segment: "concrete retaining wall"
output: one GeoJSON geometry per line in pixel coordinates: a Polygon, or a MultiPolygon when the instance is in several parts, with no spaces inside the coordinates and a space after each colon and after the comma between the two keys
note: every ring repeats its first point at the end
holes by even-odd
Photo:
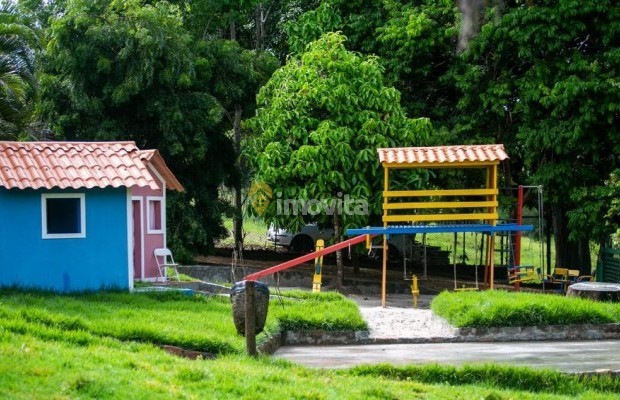
{"type": "MultiPolygon", "coordinates": [[[[264,268],[241,267],[237,267],[234,278],[231,273],[231,267],[222,265],[197,265],[193,266],[182,266],[178,267],[179,272],[203,281],[209,282],[226,283],[234,283],[242,280],[245,275],[260,271],[264,268]]],[[[279,282],[279,286],[288,287],[306,287],[311,288],[313,276],[311,272],[305,271],[283,271],[278,273],[279,280],[277,283],[275,275],[266,276],[260,280],[269,286],[274,286],[279,282]]],[[[331,279],[323,275],[323,285],[332,285],[331,279]]]]}
{"type": "Polygon", "coordinates": [[[620,339],[620,324],[615,323],[612,324],[557,325],[524,327],[501,327],[479,328],[461,328],[456,331],[462,341],[539,341],[562,340],[589,340],[620,339]]]}
{"type": "MultiPolygon", "coordinates": [[[[231,273],[231,267],[227,265],[194,265],[192,266],[182,266],[178,267],[179,272],[205,282],[228,283],[234,283],[243,279],[245,275],[263,270],[261,268],[245,267],[247,268],[237,267],[234,280],[231,273]]],[[[269,275],[259,280],[271,287],[271,286],[312,288],[313,272],[308,266],[304,266],[289,270],[282,271],[275,275],[269,275]]],[[[353,291],[359,289],[366,293],[379,294],[381,291],[381,284],[375,279],[363,279],[351,276],[349,279],[346,274],[343,283],[348,289],[353,291]]],[[[410,283],[401,281],[393,282],[387,281],[387,293],[402,293],[411,294],[409,284],[410,283]]],[[[331,275],[323,274],[322,279],[322,287],[334,287],[334,279],[331,275]]]]}
{"type": "Polygon", "coordinates": [[[391,344],[424,343],[475,342],[541,341],[595,340],[614,339],[620,339],[620,324],[607,324],[589,325],[564,325],[521,327],[466,328],[457,329],[454,337],[402,338],[375,338],[370,336],[368,331],[320,331],[288,332],[284,333],[281,345],[340,345],[363,344],[391,344]]]}

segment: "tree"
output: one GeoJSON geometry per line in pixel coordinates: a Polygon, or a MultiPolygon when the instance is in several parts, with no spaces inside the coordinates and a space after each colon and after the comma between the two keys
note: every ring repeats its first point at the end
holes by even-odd
{"type": "Polygon", "coordinates": [[[408,115],[429,117],[435,126],[449,126],[456,109],[457,93],[450,75],[451,68],[458,56],[456,52],[458,32],[459,14],[453,0],[378,1],[346,0],[323,0],[318,7],[303,14],[294,22],[287,25],[291,52],[303,52],[305,46],[327,32],[341,31],[348,37],[348,48],[362,53],[378,55],[387,81],[401,92],[402,104],[408,115]]]}
{"type": "Polygon", "coordinates": [[[605,209],[597,210],[584,202],[597,201],[596,190],[605,187],[611,173],[618,167],[618,153],[620,149],[620,91],[617,77],[620,69],[620,27],[616,22],[620,16],[620,7],[614,1],[565,1],[545,0],[532,5],[512,4],[504,10],[504,14],[491,17],[464,55],[461,68],[455,75],[461,92],[459,132],[467,138],[485,131],[494,141],[506,143],[512,150],[512,156],[525,164],[513,166],[512,174],[532,183],[544,185],[554,230],[556,250],[556,265],[590,271],[589,239],[596,234],[600,221],[582,216],[606,215],[605,209]]]}
{"type": "Polygon", "coordinates": [[[217,198],[221,183],[231,183],[235,157],[232,144],[222,128],[224,110],[208,85],[214,80],[214,63],[196,43],[184,27],[181,9],[164,1],[149,2],[137,0],[115,1],[75,0],[68,2],[66,10],[50,24],[49,43],[43,56],[40,113],[49,123],[57,138],[73,140],[135,140],[140,148],[159,148],[172,169],[187,189],[183,194],[171,194],[168,209],[170,231],[169,239],[176,252],[187,260],[191,254],[210,251],[214,239],[227,234],[221,223],[221,216],[227,206],[217,198]]]}
{"type": "Polygon", "coordinates": [[[38,45],[38,37],[35,31],[25,23],[23,17],[18,10],[17,6],[9,2],[0,2],[0,136],[6,136],[14,138],[23,132],[24,127],[30,120],[32,116],[34,100],[36,96],[36,66],[34,54],[34,50],[38,45]]]}
{"type": "Polygon", "coordinates": [[[197,52],[201,57],[201,62],[197,67],[198,74],[205,87],[209,88],[224,110],[225,117],[220,125],[223,132],[231,130],[237,164],[235,172],[236,178],[233,183],[234,187],[234,205],[235,209],[233,214],[235,247],[240,252],[243,247],[242,225],[243,221],[243,208],[242,189],[247,188],[249,177],[246,166],[241,154],[241,146],[242,136],[241,123],[242,119],[252,115],[255,109],[256,95],[260,86],[264,84],[278,66],[277,60],[266,52],[243,49],[237,41],[215,39],[210,41],[202,40],[198,41],[197,52]],[[205,71],[204,78],[201,71],[205,71]]]}
{"type": "MultiPolygon", "coordinates": [[[[276,198],[266,209],[264,217],[283,227],[296,228],[310,221],[323,222],[330,220],[334,227],[336,240],[342,238],[342,228],[366,225],[372,217],[380,214],[381,204],[382,176],[375,150],[380,147],[409,146],[426,141],[431,127],[427,119],[407,119],[400,105],[400,94],[395,88],[384,86],[382,70],[376,57],[363,57],[344,48],[345,37],[338,33],[329,33],[309,45],[306,52],[289,60],[286,65],[279,69],[259,92],[257,115],[246,123],[254,135],[246,150],[256,170],[256,180],[271,186],[276,198]],[[292,210],[286,208],[288,198],[297,202],[297,207],[292,210]]],[[[342,278],[342,256],[337,252],[338,286],[342,278]]]]}

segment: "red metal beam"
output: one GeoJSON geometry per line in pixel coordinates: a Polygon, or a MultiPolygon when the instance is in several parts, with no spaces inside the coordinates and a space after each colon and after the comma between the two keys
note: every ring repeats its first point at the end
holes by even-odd
{"type": "MultiPolygon", "coordinates": [[[[522,234],[521,230],[516,232],[513,257],[515,270],[516,269],[521,266],[521,244],[522,234]]],[[[522,185],[518,185],[517,218],[517,224],[522,226],[523,216],[524,189],[522,185]]],[[[520,291],[520,282],[514,282],[514,291],[520,291]]]]}
{"type": "Polygon", "coordinates": [[[286,262],[277,265],[255,273],[246,276],[244,279],[250,281],[255,281],[263,277],[298,265],[303,263],[347,247],[351,245],[354,245],[365,241],[367,235],[361,235],[356,237],[355,237],[333,245],[327,247],[317,252],[313,252],[286,262]]]}
{"type": "MultiPolygon", "coordinates": [[[[518,188],[517,216],[517,224],[522,225],[523,220],[524,192],[522,184],[518,188]]],[[[514,254],[514,258],[515,266],[521,266],[521,250],[522,232],[518,231],[516,233],[516,237],[514,254]]]]}

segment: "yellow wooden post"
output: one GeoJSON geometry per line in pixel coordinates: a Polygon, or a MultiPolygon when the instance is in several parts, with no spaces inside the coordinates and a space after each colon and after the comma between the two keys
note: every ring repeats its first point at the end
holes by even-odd
{"type": "MultiPolygon", "coordinates": [[[[322,278],[322,274],[323,256],[315,258],[315,271],[313,279],[313,293],[321,292],[322,278]]],[[[318,252],[324,248],[324,239],[318,239],[316,243],[316,251],[318,252]]]]}
{"type": "Polygon", "coordinates": [[[412,291],[414,308],[417,308],[417,303],[418,297],[420,293],[418,285],[418,280],[416,275],[413,275],[412,280],[412,291]]]}
{"type": "MultiPolygon", "coordinates": [[[[388,247],[387,242],[387,235],[383,235],[383,249],[382,272],[382,307],[385,308],[386,306],[387,268],[388,247]]],[[[384,191],[389,191],[389,169],[387,165],[384,165],[384,191]]],[[[383,210],[384,222],[384,227],[387,227],[387,222],[385,222],[385,218],[388,214],[388,210],[386,206],[388,202],[388,198],[384,195],[383,202],[384,206],[383,210]]]]}

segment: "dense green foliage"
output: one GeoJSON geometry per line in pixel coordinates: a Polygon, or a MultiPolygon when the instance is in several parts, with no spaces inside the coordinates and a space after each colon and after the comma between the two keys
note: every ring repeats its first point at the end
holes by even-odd
{"type": "MultiPolygon", "coordinates": [[[[253,133],[265,136],[263,147],[273,140],[286,144],[267,125],[294,132],[291,138],[307,147],[293,161],[310,165],[291,187],[296,198],[302,190],[349,194],[363,199],[378,192],[373,184],[359,183],[362,174],[371,182],[378,171],[359,170],[359,159],[370,166],[372,156],[363,149],[394,143],[401,145],[504,142],[511,159],[504,167],[504,186],[520,183],[545,185],[546,224],[554,231],[558,266],[589,269],[588,240],[601,241],[619,226],[615,208],[620,94],[618,81],[620,6],[613,0],[566,0],[480,2],[479,19],[468,20],[453,0],[384,0],[371,2],[358,0],[270,0],[164,1],[24,0],[2,3],[0,19],[0,132],[3,137],[50,136],[60,139],[130,139],[145,147],[158,147],[188,190],[170,199],[170,240],[184,256],[210,250],[213,240],[226,234],[221,224],[221,215],[232,211],[216,192],[222,184],[239,187],[246,185],[252,172],[240,156],[241,121],[255,114],[255,96],[277,67],[278,60],[285,65],[258,97],[261,105],[254,120],[247,125],[253,133]],[[436,130],[428,137],[386,139],[381,127],[391,125],[401,131],[399,117],[405,116],[429,118],[436,130]],[[324,67],[315,59],[335,55],[344,68],[325,79],[316,73],[302,76],[301,72],[324,67]],[[335,146],[318,157],[327,161],[322,169],[315,168],[310,133],[328,145],[348,140],[352,146],[335,146]],[[378,100],[398,109],[365,105],[359,90],[371,93],[374,86],[378,100]],[[319,50],[316,43],[340,42],[344,36],[349,53],[319,50]],[[468,25],[481,27],[469,33],[470,41],[463,48],[458,32],[468,25]],[[368,66],[366,73],[353,73],[355,62],[368,66]],[[330,182],[308,180],[314,172],[330,182]],[[398,102],[391,91],[380,91],[392,87],[399,91],[398,102]],[[44,48],[39,51],[38,36],[44,37],[44,48]],[[389,108],[390,119],[382,120],[389,108]]],[[[264,165],[255,165],[257,177],[280,185],[264,165]]],[[[458,173],[433,182],[440,187],[465,178],[458,173]]],[[[290,156],[285,148],[273,158],[272,170],[284,166],[279,158],[290,156]]],[[[300,218],[289,218],[280,225],[300,225],[300,218]]],[[[343,225],[364,223],[354,218],[343,225]]]]}
{"type": "Polygon", "coordinates": [[[434,313],[444,318],[453,325],[457,327],[527,326],[534,326],[582,324],[620,323],[620,304],[605,303],[579,298],[569,298],[555,295],[497,291],[467,292],[449,292],[445,291],[432,300],[432,309],[434,313]]]}
{"type": "MultiPolygon", "coordinates": [[[[616,194],[610,189],[611,173],[618,168],[615,148],[618,143],[617,121],[620,107],[618,84],[618,25],[613,23],[618,17],[620,7],[612,1],[561,1],[553,0],[530,3],[516,1],[487,4],[480,9],[481,18],[471,23],[482,26],[480,32],[473,32],[467,50],[460,55],[457,51],[457,37],[466,22],[453,1],[386,1],[375,2],[323,0],[319,7],[303,14],[287,27],[292,52],[301,52],[310,42],[326,32],[340,30],[349,38],[348,48],[367,54],[378,55],[388,81],[401,91],[403,107],[413,115],[429,117],[438,131],[431,137],[435,144],[496,142],[505,144],[511,160],[504,168],[504,185],[527,184],[544,184],[546,221],[555,236],[557,264],[587,270],[590,265],[588,239],[600,241],[618,226],[615,219],[609,224],[598,223],[609,214],[610,199],[616,194]]],[[[445,179],[460,180],[462,176],[457,175],[445,179]]],[[[436,181],[442,187],[446,181],[436,181]]]]}
{"type": "Polygon", "coordinates": [[[552,213],[556,244],[557,265],[581,267],[590,265],[588,243],[591,237],[600,241],[603,235],[597,218],[601,216],[600,207],[606,207],[604,198],[594,192],[605,184],[613,170],[618,169],[620,97],[618,74],[620,67],[620,26],[614,22],[620,18],[620,8],[616,1],[564,1],[548,0],[536,2],[533,6],[511,6],[485,24],[464,55],[462,64],[455,77],[462,95],[460,103],[459,133],[466,138],[483,133],[489,140],[506,143],[513,159],[512,178],[519,182],[542,184],[545,188],[547,205],[552,213]]]}
{"type": "Polygon", "coordinates": [[[36,97],[36,65],[33,52],[39,43],[38,35],[29,25],[25,18],[11,2],[1,1],[0,6],[0,139],[11,139],[22,136],[26,125],[31,120],[33,109],[33,101],[36,97]]]}
{"type": "Polygon", "coordinates": [[[453,115],[456,96],[454,85],[448,77],[448,72],[457,58],[455,41],[458,31],[459,14],[454,2],[449,0],[397,1],[323,0],[319,7],[303,14],[295,22],[286,25],[292,53],[302,53],[308,44],[327,32],[342,31],[348,38],[347,47],[352,50],[379,56],[377,62],[384,67],[387,84],[395,86],[402,94],[402,105],[409,116],[416,117],[430,117],[436,126],[444,126],[453,115]]]}
{"type": "MultiPolygon", "coordinates": [[[[248,155],[256,171],[254,179],[270,187],[275,196],[261,216],[281,227],[296,229],[309,222],[332,223],[337,241],[341,240],[343,227],[368,225],[373,217],[380,215],[382,172],[378,167],[376,148],[421,144],[428,140],[430,125],[427,119],[408,119],[401,107],[399,91],[383,83],[382,69],[375,57],[363,57],[344,48],[345,37],[338,33],[327,33],[307,47],[305,52],[288,60],[286,65],[276,71],[257,96],[257,115],[246,123],[254,135],[248,147],[248,155]],[[286,205],[291,199],[294,203],[291,208],[286,205]]],[[[342,259],[339,251],[337,256],[338,288],[342,279],[342,259]]]]}
{"type": "Polygon", "coordinates": [[[286,65],[277,71],[259,93],[257,115],[247,123],[255,135],[249,144],[248,153],[256,169],[256,179],[269,185],[278,199],[317,200],[326,199],[330,207],[346,195],[355,200],[368,202],[367,212],[355,212],[357,203],[351,204],[350,212],[337,207],[325,210],[282,209],[280,201],[272,201],[263,216],[267,219],[278,222],[278,226],[296,227],[313,220],[330,221],[340,213],[343,226],[360,226],[369,222],[369,214],[376,215],[380,212],[382,175],[377,163],[376,148],[421,143],[426,140],[431,127],[426,119],[413,120],[406,117],[400,105],[400,92],[383,84],[382,69],[375,57],[364,57],[345,49],[345,37],[337,33],[325,35],[310,45],[305,53],[289,59],[286,65]]]}
{"type": "Polygon", "coordinates": [[[274,58],[241,47],[235,42],[214,38],[207,40],[196,39],[186,27],[182,9],[167,2],[75,0],[68,2],[65,13],[53,20],[48,31],[49,40],[42,63],[40,114],[48,121],[57,139],[78,140],[135,140],[140,148],[158,148],[185,188],[185,192],[171,197],[169,210],[170,242],[181,259],[188,259],[186,255],[208,251],[214,239],[227,234],[221,225],[221,216],[227,209],[224,203],[218,200],[218,189],[222,183],[236,184],[238,180],[233,144],[225,133],[232,123],[230,115],[233,105],[240,104],[251,110],[257,88],[275,68],[274,58]]]}

